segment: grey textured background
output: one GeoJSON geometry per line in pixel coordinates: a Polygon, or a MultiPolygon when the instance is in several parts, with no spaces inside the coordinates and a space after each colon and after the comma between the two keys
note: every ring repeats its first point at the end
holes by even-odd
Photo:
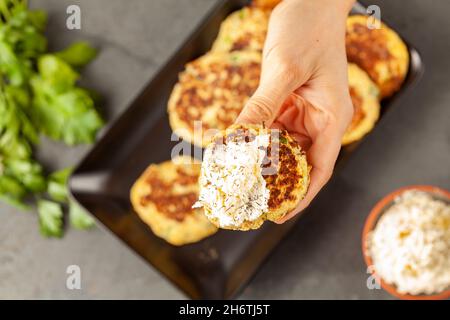
{"type": "MultiPolygon", "coordinates": [[[[432,184],[446,188],[450,188],[450,66],[448,62],[450,31],[450,2],[445,0],[415,1],[386,0],[370,2],[381,5],[382,17],[387,20],[421,51],[427,70],[420,84],[399,101],[394,109],[379,124],[375,132],[368,137],[345,167],[326,188],[292,233],[278,248],[240,296],[240,298],[293,298],[358,299],[391,298],[381,290],[368,290],[366,286],[367,275],[360,248],[360,235],[364,220],[370,209],[379,198],[393,189],[410,184],[432,184]]],[[[129,299],[184,298],[182,294],[112,235],[97,228],[89,232],[68,230],[63,240],[48,240],[39,236],[36,212],[20,212],[0,203],[0,298],[86,298],[129,299]],[[82,271],[82,290],[67,290],[65,286],[67,265],[78,264],[82,271]]],[[[88,39],[101,49],[101,54],[84,72],[84,83],[98,90],[105,98],[103,109],[108,120],[116,118],[158,68],[173,52],[214,4],[216,0],[63,0],[34,0],[32,6],[43,8],[50,12],[50,24],[48,30],[51,47],[57,49],[76,39],[88,39]],[[70,4],[79,4],[82,11],[82,31],[70,31],[65,28],[66,7],[70,4]]],[[[39,156],[50,170],[76,164],[89,147],[69,149],[58,143],[45,141],[39,149],[39,156]]]]}

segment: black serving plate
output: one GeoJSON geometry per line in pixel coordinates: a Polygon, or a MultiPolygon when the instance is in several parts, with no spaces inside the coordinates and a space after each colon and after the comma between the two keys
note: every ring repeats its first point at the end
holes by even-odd
{"type": "MultiPolygon", "coordinates": [[[[150,163],[156,163],[170,159],[171,149],[177,142],[171,141],[171,132],[166,111],[167,100],[180,72],[185,64],[208,51],[217,34],[221,22],[229,13],[244,6],[248,1],[242,0],[223,0],[216,5],[198,27],[179,49],[151,80],[142,92],[119,119],[113,123],[91,151],[76,168],[69,183],[72,196],[112,232],[192,298],[229,298],[234,296],[254,274],[273,249],[298,221],[298,217],[282,225],[265,223],[261,229],[245,232],[237,232],[221,230],[213,236],[194,244],[178,247],[172,246],[154,235],[148,226],[140,220],[132,208],[129,199],[129,192],[133,183],[150,163]]],[[[408,76],[401,91],[389,100],[383,102],[383,119],[386,111],[398,104],[393,102],[418,79],[423,70],[419,54],[410,46],[411,63],[408,76]]],[[[340,166],[357,147],[356,143],[342,150],[338,163],[340,166]]],[[[363,7],[356,4],[354,12],[365,12],[363,7]]]]}

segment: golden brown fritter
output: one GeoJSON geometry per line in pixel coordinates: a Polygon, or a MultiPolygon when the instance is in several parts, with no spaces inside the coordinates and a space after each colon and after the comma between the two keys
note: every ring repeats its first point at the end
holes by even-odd
{"type": "Polygon", "coordinates": [[[360,139],[365,135],[372,130],[379,117],[380,110],[379,95],[379,90],[375,84],[365,72],[356,65],[350,63],[348,66],[348,76],[350,95],[351,96],[354,109],[353,119],[342,140],[342,144],[346,145],[360,139]]]}
{"type": "Polygon", "coordinates": [[[368,73],[370,77],[377,85],[380,88],[381,98],[389,97],[400,88],[407,74],[409,65],[409,57],[408,50],[405,44],[395,32],[382,22],[380,29],[369,29],[367,23],[368,17],[360,15],[354,15],[347,18],[346,43],[347,58],[349,62],[357,64],[361,68],[368,73]]]}
{"type": "Polygon", "coordinates": [[[199,191],[198,182],[200,171],[200,163],[189,157],[179,157],[171,161],[150,165],[134,184],[131,190],[130,196],[133,207],[142,220],[149,225],[154,233],[174,245],[181,245],[196,242],[215,233],[217,229],[208,220],[205,216],[202,209],[191,209],[197,199],[199,191]]]}
{"type": "Polygon", "coordinates": [[[199,146],[206,146],[211,138],[217,131],[208,133],[207,130],[212,129],[222,130],[233,124],[248,99],[256,89],[259,83],[261,56],[258,52],[235,52],[229,53],[218,52],[209,53],[186,65],[186,69],[180,74],[178,82],[172,92],[168,105],[169,118],[172,130],[184,139],[199,146]],[[203,130],[202,134],[194,137],[195,121],[201,121],[199,127],[203,130]]]}
{"type": "MultiPolygon", "coordinates": [[[[297,142],[290,136],[286,130],[265,129],[261,126],[255,125],[239,125],[232,126],[214,137],[212,144],[242,141],[248,142],[254,140],[257,135],[264,134],[270,134],[270,140],[269,145],[266,151],[266,158],[264,162],[262,174],[266,183],[266,187],[269,191],[268,212],[262,214],[260,217],[253,221],[245,220],[241,225],[228,227],[229,229],[245,231],[259,228],[265,220],[277,221],[296,208],[297,204],[305,197],[309,184],[309,174],[310,168],[307,163],[306,156],[297,142]]],[[[204,208],[207,216],[212,209],[206,205],[204,208]]],[[[219,225],[217,220],[211,219],[211,222],[217,226],[219,225]]]]}
{"type": "Polygon", "coordinates": [[[247,50],[252,51],[262,51],[267,33],[270,11],[259,9],[261,8],[245,7],[230,14],[222,23],[217,37],[212,47],[212,51],[226,52],[233,51],[243,51],[247,50]]]}

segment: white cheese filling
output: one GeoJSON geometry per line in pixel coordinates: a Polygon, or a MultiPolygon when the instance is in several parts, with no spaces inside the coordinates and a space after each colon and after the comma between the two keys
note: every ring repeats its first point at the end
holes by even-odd
{"type": "Polygon", "coordinates": [[[375,270],[380,277],[388,283],[395,285],[398,292],[413,294],[430,294],[440,292],[450,288],[450,206],[444,202],[434,199],[427,193],[416,191],[407,191],[395,200],[394,204],[382,215],[375,228],[369,237],[369,253],[373,260],[375,270]]]}
{"type": "Polygon", "coordinates": [[[269,143],[269,134],[257,135],[254,140],[249,142],[241,141],[236,142],[230,141],[225,144],[214,144],[205,150],[200,181],[201,188],[199,198],[194,207],[205,207],[210,208],[204,212],[210,219],[218,221],[220,227],[240,226],[244,221],[254,221],[268,211],[268,202],[270,193],[262,174],[262,166],[269,143]]]}

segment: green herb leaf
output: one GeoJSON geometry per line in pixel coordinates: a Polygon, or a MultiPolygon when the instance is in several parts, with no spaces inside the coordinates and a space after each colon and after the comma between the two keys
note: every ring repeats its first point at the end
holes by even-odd
{"type": "Polygon", "coordinates": [[[42,167],[36,162],[30,159],[17,159],[8,157],[4,159],[3,163],[5,167],[4,169],[4,173],[15,178],[18,181],[29,191],[34,192],[40,192],[45,190],[46,186],[46,181],[43,175],[42,167]]]}
{"type": "Polygon", "coordinates": [[[66,62],[72,66],[77,67],[82,67],[89,63],[95,58],[97,54],[97,50],[88,43],[83,41],[79,41],[74,43],[67,48],[59,52],[55,53],[55,55],[66,62]]]}
{"type": "Polygon", "coordinates": [[[61,140],[70,145],[85,143],[92,143],[95,139],[96,133],[103,125],[103,121],[95,108],[93,100],[87,91],[74,85],[78,75],[69,65],[62,60],[52,55],[46,55],[39,59],[39,67],[40,75],[35,77],[31,80],[31,84],[34,95],[33,99],[32,118],[42,132],[55,140],[61,140]]]}
{"type": "Polygon", "coordinates": [[[38,30],[42,32],[45,28],[47,23],[47,14],[45,11],[41,10],[32,10],[28,11],[28,17],[33,26],[37,28],[38,30]]]}
{"type": "Polygon", "coordinates": [[[39,218],[40,228],[41,234],[47,237],[62,237],[63,231],[63,213],[61,205],[55,202],[50,201],[46,200],[39,200],[37,203],[39,218]]]}
{"type": "Polygon", "coordinates": [[[61,59],[51,54],[47,54],[42,56],[38,59],[38,69],[40,77],[44,81],[50,86],[49,89],[52,93],[56,94],[62,92],[72,89],[79,77],[79,74],[68,64],[61,59]]]}
{"type": "Polygon", "coordinates": [[[0,137],[0,153],[6,156],[12,156],[18,158],[27,158],[31,156],[31,148],[27,140],[17,136],[14,132],[10,131],[5,131],[0,137]]]}
{"type": "Polygon", "coordinates": [[[4,41],[0,41],[0,73],[6,77],[11,85],[17,86],[21,86],[25,84],[26,80],[30,77],[32,73],[31,62],[28,60],[22,59],[15,54],[13,50],[12,46],[4,41]]]}
{"type": "Polygon", "coordinates": [[[33,124],[24,110],[26,105],[30,100],[27,91],[21,88],[8,85],[4,85],[0,84],[0,153],[4,155],[11,156],[17,158],[27,158],[31,156],[31,148],[30,143],[38,143],[38,134],[33,124]]]}
{"type": "Polygon", "coordinates": [[[33,61],[30,59],[35,59],[41,54],[45,52],[47,47],[47,42],[45,37],[42,33],[46,23],[46,14],[42,11],[35,11],[27,10],[27,6],[26,1],[14,0],[2,0],[0,3],[0,14],[4,20],[0,22],[0,68],[1,76],[6,78],[7,82],[15,86],[24,86],[33,72],[33,61]]]}
{"type": "Polygon", "coordinates": [[[68,178],[72,171],[72,168],[67,168],[62,170],[54,172],[49,176],[48,183],[47,191],[49,195],[53,200],[61,202],[65,202],[68,196],[67,183],[68,178]]]}
{"type": "MultiPolygon", "coordinates": [[[[66,169],[53,173],[47,181],[40,164],[33,159],[33,146],[39,142],[39,135],[43,133],[54,139],[63,141],[69,145],[93,142],[96,134],[103,122],[95,107],[93,97],[88,90],[78,87],[76,83],[80,76],[74,67],[82,67],[96,56],[98,51],[85,42],[78,42],[55,54],[47,54],[47,40],[43,33],[48,20],[46,12],[41,10],[29,10],[27,0],[0,0],[0,200],[20,208],[28,209],[27,197],[33,195],[37,201],[41,234],[51,237],[61,237],[63,232],[63,206],[68,204],[67,178],[72,170],[66,169]],[[41,199],[45,190],[53,201],[41,199]]],[[[74,203],[70,202],[69,206],[71,223],[76,227],[84,229],[93,225],[93,219],[74,203]]]]}
{"type": "Polygon", "coordinates": [[[87,229],[91,228],[95,225],[95,221],[94,220],[79,204],[74,201],[70,201],[69,206],[69,212],[70,222],[72,226],[78,229],[87,229]]]}
{"type": "Polygon", "coordinates": [[[12,177],[8,176],[1,172],[0,177],[0,199],[1,199],[9,204],[14,206],[20,209],[26,209],[29,207],[23,203],[22,199],[26,195],[27,191],[22,184],[12,177]]]}

